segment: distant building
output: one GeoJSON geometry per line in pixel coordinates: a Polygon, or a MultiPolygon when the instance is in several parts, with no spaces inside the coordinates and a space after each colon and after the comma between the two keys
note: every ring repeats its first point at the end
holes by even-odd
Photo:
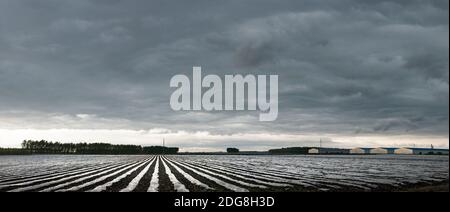
{"type": "Polygon", "coordinates": [[[308,154],[349,154],[350,152],[351,151],[347,149],[329,148],[312,148],[308,150],[308,154]]]}
{"type": "Polygon", "coordinates": [[[397,148],[390,148],[378,147],[380,148],[375,148],[370,150],[370,154],[395,154],[395,150],[399,149],[397,148]]]}
{"type": "Polygon", "coordinates": [[[308,154],[319,154],[319,152],[320,152],[318,148],[313,148],[308,150],[308,154]]]}
{"type": "Polygon", "coordinates": [[[371,148],[362,148],[356,147],[358,148],[354,148],[350,150],[350,154],[370,154],[370,152],[371,148]]]}
{"type": "Polygon", "coordinates": [[[441,149],[423,148],[400,148],[396,150],[395,149],[395,154],[412,155],[449,155],[449,150],[447,149],[441,149]]]}

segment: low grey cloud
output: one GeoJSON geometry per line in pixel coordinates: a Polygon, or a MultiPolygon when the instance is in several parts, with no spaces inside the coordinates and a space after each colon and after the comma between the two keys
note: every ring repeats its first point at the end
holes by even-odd
{"type": "Polygon", "coordinates": [[[448,0],[416,0],[308,0],[304,1],[244,0],[214,1],[200,0],[191,2],[154,0],[113,1],[99,0],[0,0],[0,128],[20,129],[25,128],[127,129],[144,130],[155,128],[192,131],[207,131],[213,134],[230,134],[243,132],[259,133],[320,134],[325,133],[358,135],[399,134],[448,136],[449,81],[448,0]],[[172,91],[169,87],[169,79],[176,74],[191,74],[192,66],[202,66],[205,74],[278,74],[280,78],[280,112],[277,121],[269,123],[257,122],[258,112],[175,112],[170,109],[169,98],[172,91]]]}

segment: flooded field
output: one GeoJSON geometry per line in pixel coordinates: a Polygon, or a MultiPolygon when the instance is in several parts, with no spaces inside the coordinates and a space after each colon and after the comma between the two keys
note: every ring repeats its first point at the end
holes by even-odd
{"type": "Polygon", "coordinates": [[[431,184],[449,180],[449,156],[399,156],[395,155],[375,156],[223,156],[214,155],[206,156],[180,155],[174,156],[95,156],[83,155],[79,156],[63,155],[35,155],[31,156],[0,156],[0,192],[84,192],[88,191],[97,192],[195,192],[234,191],[238,192],[259,191],[388,191],[419,184],[431,184]]]}

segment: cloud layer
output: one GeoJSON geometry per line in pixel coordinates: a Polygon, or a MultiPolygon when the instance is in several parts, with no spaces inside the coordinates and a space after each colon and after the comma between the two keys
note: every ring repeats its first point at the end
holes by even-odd
{"type": "MultiPolygon", "coordinates": [[[[265,0],[194,1],[140,0],[125,1],[113,0],[1,0],[0,5],[0,129],[60,129],[139,130],[163,129],[195,133],[201,131],[220,136],[246,133],[255,134],[304,135],[330,135],[331,140],[361,136],[396,136],[441,137],[448,142],[449,62],[448,0],[403,0],[387,1],[325,0],[285,1],[265,0]],[[269,123],[258,122],[258,112],[172,112],[169,105],[170,94],[169,81],[172,76],[180,73],[190,75],[192,66],[202,65],[205,74],[278,74],[280,79],[280,109],[278,121],[269,123]]],[[[277,146],[277,141],[272,141],[271,146],[277,146]]],[[[259,144],[250,141],[253,147],[259,144]]]]}

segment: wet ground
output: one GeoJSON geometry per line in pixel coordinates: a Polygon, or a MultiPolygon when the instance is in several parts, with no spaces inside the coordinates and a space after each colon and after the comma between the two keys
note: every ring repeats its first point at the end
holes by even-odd
{"type": "Polygon", "coordinates": [[[343,191],[448,191],[448,156],[264,156],[240,156],[214,155],[200,156],[190,155],[168,156],[94,156],[35,155],[31,156],[0,156],[0,191],[7,192],[86,192],[90,191],[97,192],[213,192],[222,191],[249,192],[257,191],[308,192],[320,191],[324,192],[343,191]]]}

